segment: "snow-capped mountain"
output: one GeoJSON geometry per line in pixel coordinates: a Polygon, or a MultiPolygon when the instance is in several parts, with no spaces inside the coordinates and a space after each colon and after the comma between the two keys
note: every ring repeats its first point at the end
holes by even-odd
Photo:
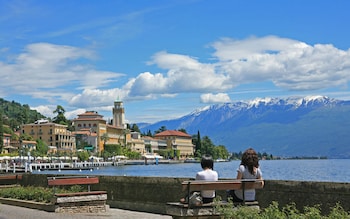
{"type": "Polygon", "coordinates": [[[243,101],[221,104],[217,104],[198,109],[180,118],[172,120],[161,121],[151,125],[143,126],[140,131],[145,132],[149,130],[153,132],[163,126],[170,130],[183,128],[190,134],[195,134],[200,131],[201,136],[209,136],[216,145],[224,145],[231,151],[242,151],[248,147],[254,147],[259,151],[281,156],[316,156],[341,157],[350,157],[350,101],[332,99],[325,96],[308,96],[306,97],[291,97],[283,99],[279,98],[259,98],[249,101],[243,101]]]}

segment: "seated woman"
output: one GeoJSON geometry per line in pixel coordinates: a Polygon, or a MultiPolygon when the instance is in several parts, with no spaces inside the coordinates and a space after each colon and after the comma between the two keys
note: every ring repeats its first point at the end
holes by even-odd
{"type": "MultiPolygon", "coordinates": [[[[218,179],[218,173],[212,169],[214,169],[214,164],[212,156],[206,155],[202,157],[201,162],[201,166],[203,170],[199,172],[197,172],[196,176],[196,180],[211,181],[217,181],[218,179]]],[[[204,190],[200,192],[202,197],[203,203],[208,203],[212,202],[215,197],[215,190],[204,190]]]]}
{"type": "MultiPolygon", "coordinates": [[[[195,180],[210,181],[217,181],[218,179],[218,174],[217,172],[213,170],[214,166],[213,158],[209,155],[204,155],[203,157],[202,155],[201,163],[202,171],[197,172],[195,180]]],[[[202,203],[208,203],[212,202],[215,197],[215,190],[204,190],[199,192],[202,200],[202,203]]],[[[183,198],[180,201],[183,203],[188,203],[188,197],[185,198],[187,199],[183,198]]]]}
{"type": "MultiPolygon", "coordinates": [[[[262,173],[259,167],[259,161],[258,156],[255,150],[251,148],[249,148],[243,153],[240,165],[238,169],[237,170],[237,179],[258,179],[263,180],[262,175],[262,173]]],[[[229,191],[228,197],[231,197],[233,202],[243,202],[243,194],[242,190],[236,190],[232,191],[229,191]]],[[[244,195],[245,201],[255,201],[255,189],[246,189],[244,195]]],[[[264,183],[262,180],[262,187],[264,183]]]]}

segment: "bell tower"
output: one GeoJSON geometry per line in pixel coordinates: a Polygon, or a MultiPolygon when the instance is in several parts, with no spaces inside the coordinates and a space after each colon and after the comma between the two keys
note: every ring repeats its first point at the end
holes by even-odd
{"type": "Polygon", "coordinates": [[[118,100],[114,102],[113,115],[113,126],[120,128],[124,128],[125,124],[125,114],[123,104],[123,102],[118,100]]]}

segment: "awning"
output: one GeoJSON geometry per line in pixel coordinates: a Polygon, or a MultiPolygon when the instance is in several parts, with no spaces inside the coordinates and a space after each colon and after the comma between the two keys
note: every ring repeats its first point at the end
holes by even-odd
{"type": "Polygon", "coordinates": [[[94,148],[94,146],[90,145],[88,146],[86,146],[85,145],[84,150],[88,150],[92,151],[94,148]]]}

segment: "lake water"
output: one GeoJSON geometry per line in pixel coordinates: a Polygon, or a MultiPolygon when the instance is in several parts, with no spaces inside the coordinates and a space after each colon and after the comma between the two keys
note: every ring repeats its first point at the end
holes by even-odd
{"type": "MultiPolygon", "coordinates": [[[[350,182],[350,159],[327,159],[325,160],[264,160],[259,162],[263,174],[263,178],[267,180],[286,180],[309,181],[349,182],[350,182]]],[[[79,171],[65,170],[60,172],[56,171],[35,171],[34,174],[45,174],[49,173],[56,174],[85,174],[98,175],[121,176],[139,176],[162,177],[178,177],[193,178],[197,172],[201,170],[200,163],[180,163],[178,164],[141,165],[126,165],[116,166],[100,167],[91,171],[87,170],[79,171]]],[[[219,162],[214,164],[214,168],[219,174],[219,178],[236,178],[236,170],[240,163],[240,161],[232,161],[230,162],[219,162]]]]}

